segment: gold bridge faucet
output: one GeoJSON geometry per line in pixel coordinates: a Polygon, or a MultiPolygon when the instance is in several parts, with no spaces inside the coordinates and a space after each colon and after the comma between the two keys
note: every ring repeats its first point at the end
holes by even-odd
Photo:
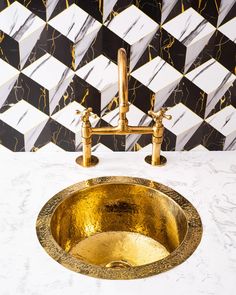
{"type": "Polygon", "coordinates": [[[119,116],[118,125],[114,127],[106,127],[92,128],[89,118],[93,109],[91,108],[86,109],[82,114],[82,132],[83,154],[76,159],[76,162],[80,165],[84,167],[88,167],[96,165],[98,162],[98,158],[91,154],[92,135],[109,135],[114,134],[118,135],[139,134],[152,134],[152,155],[146,156],[145,161],[153,166],[157,166],[164,165],[167,161],[165,157],[160,155],[162,140],[163,142],[163,137],[164,127],[162,123],[163,118],[170,120],[172,116],[164,114],[168,108],[161,108],[158,112],[154,112],[150,110],[148,113],[153,119],[155,123],[152,127],[148,126],[129,126],[126,114],[129,110],[128,93],[128,86],[127,63],[127,58],[125,49],[121,48],[118,51],[118,71],[119,105],[119,116]]]}

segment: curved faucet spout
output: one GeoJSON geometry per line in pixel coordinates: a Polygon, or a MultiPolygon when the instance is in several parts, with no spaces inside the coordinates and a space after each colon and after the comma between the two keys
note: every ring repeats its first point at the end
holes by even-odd
{"type": "Polygon", "coordinates": [[[152,155],[148,155],[145,159],[146,162],[154,166],[158,166],[166,164],[166,158],[160,155],[161,150],[161,146],[163,139],[164,130],[164,126],[161,121],[164,119],[171,119],[171,116],[166,114],[167,108],[163,108],[157,112],[151,111],[150,110],[148,114],[153,117],[154,122],[153,126],[129,126],[128,121],[126,114],[129,110],[128,93],[128,85],[127,62],[127,57],[126,52],[124,48],[120,48],[118,51],[118,78],[119,100],[119,118],[117,126],[93,127],[90,122],[89,118],[93,109],[89,108],[83,112],[82,117],[82,129],[81,134],[83,146],[83,155],[78,157],[75,162],[84,167],[88,167],[96,165],[98,162],[98,158],[92,155],[91,156],[92,135],[120,135],[143,134],[152,134],[152,142],[153,144],[152,155]]]}
{"type": "Polygon", "coordinates": [[[124,48],[120,48],[118,51],[118,79],[119,99],[119,115],[120,113],[119,124],[121,129],[125,129],[128,125],[128,121],[126,117],[126,113],[129,111],[128,94],[128,85],[127,64],[127,57],[126,52],[124,48]]]}

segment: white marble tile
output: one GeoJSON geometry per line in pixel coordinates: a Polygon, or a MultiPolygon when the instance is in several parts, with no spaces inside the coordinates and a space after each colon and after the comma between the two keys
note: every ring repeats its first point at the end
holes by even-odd
{"type": "Polygon", "coordinates": [[[179,81],[182,76],[183,75],[165,61],[161,57],[157,56],[157,57],[153,59],[149,62],[144,65],[131,73],[131,77],[132,76],[143,84],[155,93],[170,85],[174,82],[179,81]]]}
{"type": "Polygon", "coordinates": [[[176,135],[179,135],[184,132],[190,128],[199,124],[204,120],[198,116],[183,104],[179,103],[167,111],[166,114],[170,114],[172,116],[172,120],[163,120],[163,124],[165,125],[165,128],[167,128],[176,135]]]}
{"type": "Polygon", "coordinates": [[[233,74],[232,74],[223,66],[218,62],[214,59],[212,58],[206,62],[193,70],[187,74],[186,75],[187,78],[208,94],[212,93],[214,91],[220,87],[222,87],[225,83],[229,83],[232,84],[235,78],[233,74]]]}
{"type": "Polygon", "coordinates": [[[140,82],[151,90],[155,94],[155,98],[154,111],[157,111],[165,102],[169,96],[175,88],[182,77],[182,74],[179,72],[159,56],[152,60],[136,70],[131,73],[131,77],[132,76],[140,82]]]}
{"type": "Polygon", "coordinates": [[[225,136],[225,141],[223,149],[226,150],[232,150],[236,148],[236,109],[231,105],[230,105],[206,119],[206,122],[216,129],[218,131],[223,135],[225,136]]]}
{"type": "Polygon", "coordinates": [[[74,43],[74,47],[75,57],[74,56],[75,67],[77,68],[84,55],[88,49],[95,38],[102,25],[101,23],[100,23],[87,13],[75,4],[73,4],[56,16],[51,20],[49,22],[50,25],[74,43]]]}
{"type": "Polygon", "coordinates": [[[189,8],[182,13],[180,14],[163,25],[163,28],[172,35],[180,42],[187,47],[190,46],[196,42],[198,42],[202,38],[209,34],[213,34],[213,33],[215,29],[211,24],[192,8],[189,8]]]}
{"type": "Polygon", "coordinates": [[[218,101],[224,94],[227,90],[233,83],[236,77],[230,72],[227,69],[214,59],[212,58],[187,74],[186,77],[206,93],[207,93],[207,99],[205,115],[206,117],[214,107],[218,101]]]}
{"type": "Polygon", "coordinates": [[[223,148],[224,151],[235,151],[236,149],[236,131],[234,132],[233,132],[229,135],[226,137],[223,148]]]}
{"type": "Polygon", "coordinates": [[[96,58],[75,72],[77,73],[75,74],[98,90],[101,94],[101,110],[105,108],[118,91],[118,68],[116,64],[103,55],[101,55],[96,58]]]}
{"type": "Polygon", "coordinates": [[[0,30],[7,34],[19,43],[20,61],[20,66],[22,69],[28,57],[36,43],[39,38],[42,31],[45,26],[45,22],[22,5],[16,1],[0,13],[0,30]]]}
{"type": "Polygon", "coordinates": [[[231,105],[226,107],[225,108],[206,119],[206,123],[207,122],[221,133],[226,136],[233,132],[236,132],[236,109],[231,105]]]}
{"type": "Polygon", "coordinates": [[[194,152],[198,152],[209,151],[207,148],[200,144],[201,145],[198,145],[192,149],[191,148],[191,152],[194,151],[194,152]]]}
{"type": "MultiPolygon", "coordinates": [[[[114,84],[117,84],[118,80],[118,68],[116,64],[103,55],[101,55],[96,58],[78,70],[76,72],[77,75],[95,88],[102,92],[114,84]]],[[[118,86],[117,89],[118,91],[118,86]]]]}
{"type": "Polygon", "coordinates": [[[15,83],[19,75],[19,71],[17,70],[6,62],[1,59],[0,60],[0,108],[1,108],[7,98],[15,83]]]}
{"type": "Polygon", "coordinates": [[[67,294],[102,295],[114,294],[112,295],[172,294],[174,289],[176,295],[190,294],[195,295],[220,295],[224,294],[235,295],[236,247],[235,225],[236,156],[236,152],[174,152],[164,153],[168,160],[167,165],[161,168],[149,166],[144,160],[146,153],[114,153],[104,152],[95,154],[101,159],[98,165],[90,169],[83,169],[74,162],[79,153],[59,153],[9,153],[0,154],[0,166],[4,173],[0,173],[1,196],[0,201],[0,224],[1,236],[0,251],[5,254],[0,256],[0,272],[1,294],[31,295],[63,295],[67,294]],[[197,208],[203,223],[203,236],[200,244],[194,254],[183,263],[169,271],[155,276],[137,280],[105,280],[92,278],[71,271],[63,267],[52,259],[43,249],[40,245],[35,232],[35,223],[38,214],[43,205],[55,194],[66,187],[80,181],[106,175],[124,175],[149,179],[165,184],[177,191],[190,201],[197,208]]]}
{"type": "Polygon", "coordinates": [[[206,36],[201,38],[198,42],[196,42],[188,47],[186,51],[185,62],[185,68],[184,72],[186,73],[195,60],[199,54],[204,48],[208,42],[210,38],[213,35],[209,34],[211,35],[206,35],[206,36]]]}
{"type": "MultiPolygon", "coordinates": [[[[54,120],[64,127],[73,132],[75,136],[75,142],[76,150],[78,149],[79,150],[81,146],[81,134],[82,120],[81,116],[83,111],[85,108],[81,105],[78,103],[74,101],[53,115],[52,118],[54,120]],[[82,112],[79,114],[76,112],[78,111],[82,112]]],[[[99,120],[99,117],[93,114],[91,114],[90,120],[92,127],[96,127],[95,126],[99,120]]]]}
{"type": "Polygon", "coordinates": [[[23,134],[24,134],[30,131],[30,129],[39,124],[48,120],[48,116],[43,113],[24,100],[21,100],[2,114],[0,119],[15,129],[23,134]]]}
{"type": "Polygon", "coordinates": [[[106,146],[101,143],[96,144],[95,146],[93,146],[91,150],[92,150],[92,153],[97,152],[111,152],[111,149],[110,149],[106,146]]]}
{"type": "Polygon", "coordinates": [[[52,142],[49,142],[49,143],[40,148],[35,152],[40,153],[46,153],[59,152],[63,152],[64,154],[65,150],[64,150],[52,142]]]}
{"type": "Polygon", "coordinates": [[[45,23],[45,22],[35,15],[24,6],[18,2],[16,1],[9,6],[0,13],[0,30],[12,37],[15,40],[19,42],[25,38],[29,37],[30,35],[42,27],[45,23]]]}
{"type": "Polygon", "coordinates": [[[170,13],[177,2],[179,0],[162,0],[161,18],[161,23],[163,23],[166,19],[170,13]]]}
{"type": "Polygon", "coordinates": [[[235,43],[236,43],[236,17],[235,17],[229,21],[218,28],[218,30],[232,41],[235,43]]]}
{"type": "Polygon", "coordinates": [[[152,152],[152,143],[149,144],[143,147],[139,150],[136,152],[144,154],[146,153],[147,154],[151,154],[152,152]]]}
{"type": "Polygon", "coordinates": [[[5,145],[0,144],[0,153],[9,153],[7,152],[12,153],[12,151],[4,146],[5,145]]]}
{"type": "Polygon", "coordinates": [[[188,108],[184,105],[181,102],[168,110],[166,114],[170,114],[173,118],[170,120],[163,120],[163,125],[172,133],[176,136],[176,144],[175,148],[179,151],[183,149],[185,145],[199,127],[203,121],[203,119],[198,116],[188,108]]]}
{"type": "MultiPolygon", "coordinates": [[[[68,129],[75,133],[81,132],[81,126],[82,122],[81,117],[82,113],[85,108],[80,104],[74,101],[53,115],[52,118],[53,119],[68,129]],[[77,111],[81,112],[81,114],[77,114],[77,111]]],[[[94,113],[93,115],[92,113],[90,119],[92,125],[94,126],[95,122],[96,124],[99,118],[93,118],[94,113]]]]}
{"type": "Polygon", "coordinates": [[[190,8],[185,11],[163,25],[163,28],[185,46],[187,50],[186,49],[185,72],[186,72],[199,54],[208,42],[210,38],[213,34],[215,30],[214,26],[213,26],[204,18],[192,8],[190,8]]]}
{"type": "Polygon", "coordinates": [[[47,0],[46,3],[46,16],[47,20],[49,20],[53,12],[56,7],[57,3],[58,5],[59,0],[47,0]]]}
{"type": "Polygon", "coordinates": [[[231,9],[235,3],[235,0],[221,0],[220,3],[219,7],[218,18],[217,25],[219,26],[222,22],[231,9]]]}
{"type": "Polygon", "coordinates": [[[1,120],[19,132],[24,136],[24,141],[25,151],[30,151],[38,137],[41,132],[45,126],[49,118],[49,117],[42,112],[37,109],[30,104],[23,100],[21,100],[2,114],[1,116],[1,120]]]}
{"type": "Polygon", "coordinates": [[[137,63],[144,52],[145,50],[148,46],[152,39],[154,35],[155,34],[151,33],[150,34],[144,37],[139,41],[132,45],[131,44],[130,53],[130,57],[129,68],[131,72],[137,63]]]}
{"type": "Polygon", "coordinates": [[[155,22],[134,5],[131,5],[116,16],[112,20],[108,22],[107,27],[116,34],[123,39],[130,45],[134,44],[149,34],[157,30],[159,25],[155,22]]]}
{"type": "Polygon", "coordinates": [[[104,0],[103,3],[103,22],[105,22],[107,18],[112,11],[113,7],[114,7],[118,0],[104,0]]]}
{"type": "Polygon", "coordinates": [[[116,16],[112,18],[112,20],[106,23],[107,27],[131,46],[130,61],[130,70],[132,70],[139,59],[145,50],[151,40],[158,29],[159,25],[150,18],[135,6],[131,5],[116,16]]]}
{"type": "Polygon", "coordinates": [[[43,26],[33,33],[28,37],[23,39],[24,40],[19,41],[19,51],[20,63],[19,65],[21,70],[23,69],[25,64],[28,59],[32,50],[35,46],[44,28],[44,24],[43,26]]]}
{"type": "Polygon", "coordinates": [[[101,26],[102,25],[87,13],[75,4],[73,4],[66,9],[64,11],[53,18],[53,19],[49,21],[49,24],[69,39],[74,43],[78,42],[87,35],[94,31],[98,31],[101,26]]]}
{"type": "Polygon", "coordinates": [[[82,59],[96,37],[99,29],[95,30],[94,30],[89,34],[88,34],[82,38],[77,42],[74,45],[74,54],[75,52],[74,63],[75,69],[77,69],[82,59]]]}
{"type": "Polygon", "coordinates": [[[21,72],[33,80],[47,89],[50,90],[57,86],[61,81],[72,78],[74,74],[75,73],[62,63],[52,56],[47,53],[26,68],[21,72]]]}
{"type": "Polygon", "coordinates": [[[46,54],[30,65],[21,72],[37,83],[45,88],[49,91],[49,105],[50,113],[51,115],[60,99],[66,90],[68,86],[72,80],[74,75],[74,72],[62,63],[52,56],[47,53],[46,54]]]}

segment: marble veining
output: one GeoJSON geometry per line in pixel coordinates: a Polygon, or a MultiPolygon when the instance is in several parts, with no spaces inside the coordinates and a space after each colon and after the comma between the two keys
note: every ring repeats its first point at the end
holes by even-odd
{"type": "MultiPolygon", "coordinates": [[[[33,147],[35,142],[48,121],[48,116],[42,112],[38,110],[30,104],[23,100],[21,100],[9,109],[2,114],[1,119],[3,123],[18,131],[18,137],[20,133],[24,141],[24,151],[30,151],[33,147]]],[[[19,140],[15,134],[16,147],[19,140]]]]}
{"type": "Polygon", "coordinates": [[[129,69],[132,70],[145,50],[155,34],[159,27],[159,25],[154,21],[146,15],[139,9],[135,6],[131,5],[113,18],[105,23],[109,30],[110,30],[125,41],[130,48],[129,69]]]}
{"type": "Polygon", "coordinates": [[[170,21],[163,25],[163,28],[169,32],[178,40],[182,43],[187,47],[193,44],[205,36],[209,34],[214,32],[215,28],[209,23],[199,14],[194,10],[194,9],[190,8],[184,12],[170,21]]]}
{"type": "MultiPolygon", "coordinates": [[[[0,13],[0,31],[9,36],[14,40],[14,43],[11,43],[11,47],[15,47],[13,49],[14,54],[11,58],[14,66],[20,69],[23,68],[33,48],[37,42],[45,26],[45,22],[25,7],[18,2],[16,0],[14,3],[5,9],[0,13]]],[[[7,57],[5,57],[5,52],[1,47],[1,52],[6,61],[9,62],[7,57]]],[[[0,44],[4,39],[4,34],[2,38],[0,44]]]]}
{"type": "Polygon", "coordinates": [[[186,77],[190,80],[200,88],[204,90],[208,94],[214,91],[219,91],[222,87],[224,85],[227,83],[231,83],[232,84],[236,77],[232,74],[224,67],[214,59],[212,58],[203,64],[187,74],[186,77]]]}
{"type": "MultiPolygon", "coordinates": [[[[81,126],[82,122],[81,117],[82,113],[85,108],[81,105],[78,103],[74,101],[64,108],[52,116],[52,119],[56,121],[73,132],[76,133],[81,133],[81,126]],[[77,113],[78,110],[81,113],[77,113]]],[[[98,120],[98,118],[91,118],[91,123],[93,127],[98,120]]]]}
{"type": "Polygon", "coordinates": [[[186,106],[181,103],[180,103],[169,110],[168,110],[167,114],[168,114],[172,115],[172,120],[168,121],[168,120],[163,121],[164,126],[173,132],[177,135],[181,133],[187,129],[200,123],[203,121],[200,117],[195,114],[192,113],[186,106]]]}
{"type": "Polygon", "coordinates": [[[235,4],[235,0],[221,0],[220,3],[219,10],[218,14],[219,13],[217,24],[219,26],[222,22],[227,14],[233,6],[235,4]]]}
{"type": "Polygon", "coordinates": [[[114,32],[120,37],[124,39],[125,41],[131,45],[137,42],[148,34],[155,32],[158,28],[158,24],[151,19],[135,6],[132,5],[126,9],[119,14],[106,24],[109,29],[114,32]]]}
{"type": "Polygon", "coordinates": [[[160,57],[158,56],[138,69],[132,72],[131,75],[142,83],[156,93],[158,91],[168,86],[174,82],[175,81],[179,81],[182,77],[182,75],[175,69],[164,60],[160,57]]]}
{"type": "Polygon", "coordinates": [[[199,127],[203,121],[200,117],[190,111],[186,106],[181,103],[179,103],[169,110],[168,111],[167,113],[172,115],[172,120],[168,121],[168,120],[163,121],[164,126],[173,134],[176,136],[176,142],[175,146],[176,150],[183,150],[185,145],[190,139],[195,132],[199,127]]]}
{"type": "Polygon", "coordinates": [[[46,7],[47,19],[48,21],[51,16],[55,8],[59,1],[60,0],[50,0],[46,1],[46,7]]]}
{"type": "Polygon", "coordinates": [[[20,132],[24,134],[30,130],[33,126],[37,126],[38,124],[42,122],[46,122],[48,120],[48,116],[46,115],[42,112],[38,110],[24,100],[21,100],[16,104],[8,110],[1,115],[1,120],[2,120],[6,123],[20,132]]]}
{"type": "Polygon", "coordinates": [[[235,43],[236,43],[236,29],[235,31],[236,23],[236,17],[233,18],[233,19],[224,24],[217,29],[226,36],[235,43]]]}
{"type": "Polygon", "coordinates": [[[163,23],[166,19],[173,8],[177,2],[179,0],[162,0],[161,19],[161,23],[163,23]]]}
{"type": "Polygon", "coordinates": [[[5,196],[0,199],[0,221],[1,237],[0,250],[5,254],[0,256],[0,272],[1,294],[22,294],[47,295],[82,294],[86,295],[97,294],[107,295],[111,293],[115,295],[154,294],[172,294],[174,289],[176,295],[190,294],[195,295],[220,295],[224,294],[234,295],[235,291],[236,254],[235,217],[236,161],[235,152],[170,152],[165,154],[168,160],[168,165],[159,169],[147,165],[142,158],[151,151],[151,145],[148,150],[137,153],[123,153],[95,152],[100,158],[99,165],[91,169],[83,169],[78,167],[74,161],[78,153],[63,153],[63,158],[59,152],[43,153],[30,153],[18,154],[3,152],[0,156],[0,165],[4,171],[0,177],[1,196],[5,196]],[[50,258],[41,247],[37,239],[35,231],[35,221],[40,209],[50,197],[66,187],[80,181],[95,177],[108,175],[123,175],[141,177],[154,180],[169,186],[183,195],[197,208],[203,223],[203,235],[201,243],[195,252],[186,262],[171,270],[160,275],[139,280],[123,281],[99,280],[69,271],[50,258]]]}
{"type": "Polygon", "coordinates": [[[35,62],[23,70],[22,72],[27,76],[34,80],[41,85],[48,89],[52,89],[54,87],[59,87],[64,80],[73,77],[73,71],[68,68],[63,64],[55,58],[47,53],[44,55],[35,62]]]}
{"type": "MultiPolygon", "coordinates": [[[[118,75],[117,73],[118,69],[117,65],[103,55],[100,55],[95,59],[78,70],[76,73],[79,77],[83,79],[97,89],[102,92],[104,91],[111,86],[118,83],[118,75]]],[[[116,89],[118,90],[118,86],[117,85],[116,89]]]]}
{"type": "MultiPolygon", "coordinates": [[[[117,50],[121,47],[126,48],[129,73],[129,100],[137,109],[137,123],[151,109],[156,111],[163,106],[173,107],[181,102],[189,109],[185,112],[181,110],[178,114],[179,121],[164,133],[163,150],[176,150],[176,142],[181,142],[180,148],[188,150],[200,144],[211,150],[230,150],[236,148],[234,128],[226,135],[205,120],[214,114],[225,119],[224,108],[230,105],[235,108],[235,66],[233,62],[235,58],[235,19],[233,13],[235,0],[196,1],[188,0],[136,1],[98,0],[77,1],[41,0],[37,1],[29,0],[5,0],[0,2],[0,117],[22,99],[47,115],[49,122],[35,141],[34,152],[51,141],[67,151],[74,151],[75,132],[70,129],[66,119],[60,114],[64,119],[60,122],[54,120],[52,116],[75,101],[86,107],[90,106],[99,117],[101,126],[106,125],[107,114],[118,107],[117,66],[117,50]],[[191,119],[190,126],[182,127],[179,135],[175,134],[175,129],[185,117],[187,113],[199,116],[203,120],[197,130],[191,119]],[[183,148],[183,143],[188,139],[188,131],[191,137],[183,148]]],[[[25,151],[25,135],[0,120],[0,144],[13,151],[25,151]]],[[[95,140],[116,151],[125,149],[127,138],[122,135],[118,140],[116,136],[98,136],[95,140]]],[[[133,150],[143,149],[150,141],[145,134],[133,146],[133,150]]],[[[32,126],[34,137],[36,127],[32,126]]]]}
{"type": "Polygon", "coordinates": [[[55,28],[61,33],[75,43],[81,41],[85,36],[85,35],[89,34],[94,30],[98,30],[101,26],[102,25],[83,10],[81,8],[74,4],[71,5],[71,6],[55,17],[51,20],[49,22],[50,25],[55,28]]]}
{"type": "Polygon", "coordinates": [[[16,81],[18,77],[20,72],[10,65],[1,59],[0,60],[0,103],[0,107],[2,107],[16,81]]]}
{"type": "Polygon", "coordinates": [[[104,1],[103,12],[103,21],[104,23],[111,12],[114,6],[117,2],[119,0],[106,0],[104,1]]]}
{"type": "Polygon", "coordinates": [[[27,37],[35,31],[44,25],[44,23],[39,17],[32,13],[22,5],[18,2],[16,1],[10,6],[4,10],[0,13],[0,30],[1,30],[13,38],[17,41],[20,41],[27,37]]]}
{"type": "Polygon", "coordinates": [[[233,132],[235,132],[236,133],[235,129],[236,123],[236,109],[232,106],[228,106],[221,111],[223,112],[217,113],[215,114],[206,119],[206,123],[207,122],[224,135],[226,136],[233,132]]]}

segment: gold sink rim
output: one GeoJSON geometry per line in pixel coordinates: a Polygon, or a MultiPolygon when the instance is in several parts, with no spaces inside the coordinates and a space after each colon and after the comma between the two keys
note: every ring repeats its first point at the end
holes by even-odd
{"type": "Polygon", "coordinates": [[[201,240],[203,229],[201,219],[199,214],[195,207],[184,197],[176,191],[169,187],[155,181],[143,178],[126,176],[103,176],[82,181],[74,184],[68,187],[56,194],[46,202],[40,211],[36,223],[36,231],[38,239],[41,245],[49,255],[57,262],[70,270],[97,278],[106,279],[134,279],[143,278],[161,273],[171,269],[182,263],[191,256],[198,246],[201,240]],[[106,184],[117,184],[132,184],[144,186],[161,192],[176,203],[182,209],[187,221],[187,230],[184,239],[178,247],[166,257],[160,260],[148,264],[126,268],[109,268],[93,264],[86,263],[74,257],[62,249],[53,238],[51,230],[51,220],[55,211],[60,204],[68,198],[72,197],[77,191],[106,184]]]}

